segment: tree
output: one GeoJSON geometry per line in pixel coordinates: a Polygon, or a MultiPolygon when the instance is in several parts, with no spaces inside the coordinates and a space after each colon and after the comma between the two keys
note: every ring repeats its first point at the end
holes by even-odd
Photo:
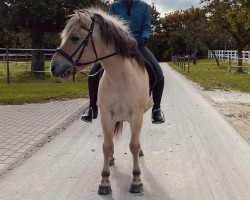
{"type": "Polygon", "coordinates": [[[193,64],[196,64],[197,56],[199,50],[204,46],[203,39],[204,35],[206,35],[206,28],[207,20],[204,9],[191,7],[191,8],[184,10],[181,15],[182,19],[182,22],[181,31],[188,49],[192,52],[193,62],[193,64]]]}
{"type": "Polygon", "coordinates": [[[169,58],[173,55],[180,54],[184,54],[186,50],[187,47],[186,46],[183,35],[181,30],[182,22],[181,11],[177,10],[169,14],[166,14],[162,22],[162,30],[165,37],[166,39],[167,37],[167,47],[168,47],[165,53],[168,58],[169,58]]]}
{"type": "MultiPolygon", "coordinates": [[[[13,30],[18,31],[22,29],[26,29],[30,34],[32,43],[31,46],[34,49],[44,49],[44,37],[46,32],[58,33],[63,27],[68,15],[72,13],[74,9],[81,8],[95,4],[95,3],[99,1],[93,0],[52,0],[42,0],[38,1],[34,0],[18,0],[20,1],[12,0],[3,0],[4,4],[7,9],[8,17],[10,20],[10,24],[9,28],[13,30]]],[[[31,70],[32,72],[39,71],[44,71],[44,51],[34,51],[32,54],[32,61],[31,70]]]]}
{"type": "Polygon", "coordinates": [[[236,45],[232,43],[231,35],[229,33],[224,30],[224,31],[219,30],[209,19],[207,20],[206,33],[203,38],[203,41],[207,47],[207,48],[211,50],[214,57],[218,67],[219,65],[219,60],[215,52],[216,49],[224,49],[226,50],[232,48],[236,45]]]}
{"type": "MultiPolygon", "coordinates": [[[[201,2],[206,4],[204,7],[206,8],[210,19],[212,23],[216,25],[218,29],[227,31],[232,37],[235,41],[237,46],[238,56],[238,66],[242,66],[242,52],[245,47],[250,44],[250,4],[249,0],[212,0],[214,1],[208,0],[201,0],[201,2]]],[[[243,72],[242,67],[238,67],[238,72],[243,72]]]]}
{"type": "Polygon", "coordinates": [[[2,46],[9,40],[8,37],[10,35],[7,30],[8,28],[8,23],[9,25],[8,20],[9,22],[8,15],[8,8],[4,3],[3,1],[0,1],[0,38],[1,38],[0,42],[0,46],[2,46]]]}
{"type": "Polygon", "coordinates": [[[148,46],[153,53],[157,60],[164,60],[164,57],[163,52],[165,51],[166,47],[166,38],[164,35],[164,33],[162,27],[162,17],[161,19],[160,14],[156,9],[156,8],[153,3],[152,3],[150,7],[151,13],[151,27],[152,31],[151,32],[151,36],[148,42],[148,46]]]}
{"type": "Polygon", "coordinates": [[[204,48],[203,38],[205,34],[206,28],[207,19],[205,13],[203,9],[191,7],[191,8],[184,10],[179,11],[179,10],[164,16],[165,18],[163,24],[163,28],[167,30],[169,38],[169,44],[172,48],[173,54],[181,54],[192,53],[193,63],[196,64],[197,55],[200,49],[204,48]]]}

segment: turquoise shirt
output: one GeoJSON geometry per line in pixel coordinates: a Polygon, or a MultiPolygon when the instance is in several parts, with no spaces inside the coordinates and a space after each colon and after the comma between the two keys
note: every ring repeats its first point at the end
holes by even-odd
{"type": "Polygon", "coordinates": [[[129,25],[130,30],[134,38],[149,38],[151,33],[151,19],[150,8],[148,4],[140,0],[133,0],[133,3],[130,10],[131,15],[130,16],[127,14],[128,8],[125,3],[125,0],[118,0],[110,5],[109,12],[109,14],[118,16],[127,21],[129,25]]]}

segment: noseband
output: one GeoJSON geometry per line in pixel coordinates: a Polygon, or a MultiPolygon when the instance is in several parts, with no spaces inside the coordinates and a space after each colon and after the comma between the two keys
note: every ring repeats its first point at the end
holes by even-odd
{"type": "Polygon", "coordinates": [[[88,65],[92,63],[95,63],[99,61],[113,56],[117,54],[116,52],[106,56],[100,57],[100,58],[98,57],[94,41],[92,36],[95,23],[95,18],[93,17],[91,17],[92,22],[91,23],[90,28],[87,28],[83,26],[81,26],[79,27],[87,31],[88,31],[88,35],[85,37],[83,41],[79,46],[74,52],[71,56],[64,51],[60,48],[57,48],[56,51],[57,52],[59,53],[70,62],[71,62],[73,70],[73,75],[75,75],[77,66],[83,66],[88,65]],[[89,40],[90,40],[93,47],[93,49],[95,56],[96,59],[92,61],[83,63],[79,63],[79,61],[83,54],[85,48],[88,46],[89,40]],[[76,60],[74,62],[73,58],[76,54],[79,50],[80,52],[76,60]]]}

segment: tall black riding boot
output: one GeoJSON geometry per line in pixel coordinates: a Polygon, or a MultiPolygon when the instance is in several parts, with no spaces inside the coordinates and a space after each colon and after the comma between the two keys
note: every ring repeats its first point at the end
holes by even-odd
{"type": "Polygon", "coordinates": [[[153,100],[154,104],[152,111],[152,123],[159,124],[164,123],[165,121],[164,115],[160,108],[161,102],[164,86],[164,76],[161,81],[158,81],[152,91],[153,100]]]}
{"type": "Polygon", "coordinates": [[[92,119],[96,119],[98,114],[98,109],[96,104],[97,102],[98,86],[99,88],[100,73],[98,73],[102,67],[100,63],[96,63],[91,69],[89,75],[95,75],[93,76],[89,76],[88,79],[88,86],[90,102],[89,106],[84,112],[81,119],[86,122],[92,122],[92,119]]]}

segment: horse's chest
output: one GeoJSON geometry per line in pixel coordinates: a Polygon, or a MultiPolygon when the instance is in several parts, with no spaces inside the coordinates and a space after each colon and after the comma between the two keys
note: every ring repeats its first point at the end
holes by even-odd
{"type": "Polygon", "coordinates": [[[101,113],[105,113],[105,117],[106,116],[110,114],[112,119],[115,119],[121,121],[127,121],[131,119],[133,115],[137,113],[139,111],[137,110],[142,110],[143,104],[140,103],[143,102],[144,92],[145,94],[144,90],[141,89],[140,84],[139,84],[134,80],[135,81],[129,80],[131,79],[125,81],[121,77],[121,80],[114,83],[108,80],[106,76],[104,76],[100,83],[98,94],[98,107],[100,108],[101,112],[101,113]],[[133,82],[134,84],[131,83],[133,82]]]}
{"type": "Polygon", "coordinates": [[[112,99],[111,97],[110,101],[100,103],[104,105],[108,110],[112,110],[115,113],[127,113],[133,111],[133,106],[130,100],[125,98],[125,97],[123,98],[114,98],[112,99]]]}
{"type": "Polygon", "coordinates": [[[113,116],[113,118],[118,119],[116,120],[123,121],[130,120],[134,112],[134,108],[128,103],[122,102],[117,101],[119,102],[113,102],[115,103],[111,104],[107,107],[110,112],[113,116]]]}

